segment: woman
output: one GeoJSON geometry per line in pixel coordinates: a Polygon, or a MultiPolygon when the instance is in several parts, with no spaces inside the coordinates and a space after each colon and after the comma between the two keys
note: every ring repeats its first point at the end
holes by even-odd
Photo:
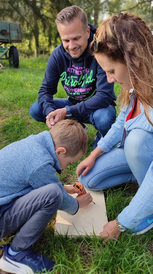
{"type": "Polygon", "coordinates": [[[122,89],[120,99],[122,103],[121,111],[116,121],[106,135],[100,139],[97,146],[86,159],[79,164],[77,168],[77,175],[80,176],[79,181],[83,183],[88,189],[96,190],[100,190],[115,186],[126,182],[137,181],[139,185],[139,189],[128,206],[118,215],[117,219],[109,222],[105,225],[101,237],[118,238],[121,232],[126,231],[133,233],[141,234],[147,231],[153,227],[153,39],[152,34],[144,21],[140,18],[131,14],[124,14],[120,13],[104,21],[97,30],[94,40],[91,45],[91,50],[97,61],[105,71],[107,75],[107,79],[109,83],[116,82],[121,83],[122,89]]]}

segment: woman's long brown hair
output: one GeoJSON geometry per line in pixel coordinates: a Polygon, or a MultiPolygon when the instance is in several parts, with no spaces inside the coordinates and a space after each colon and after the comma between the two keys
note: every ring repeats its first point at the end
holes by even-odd
{"type": "MultiPolygon", "coordinates": [[[[95,35],[97,43],[97,47],[95,51],[94,40],[91,44],[90,48],[92,55],[93,53],[96,57],[96,53],[103,53],[114,61],[118,61],[122,63],[126,64],[128,71],[130,80],[136,96],[141,102],[144,106],[145,114],[149,122],[153,125],[153,121],[150,120],[149,113],[149,106],[153,107],[153,38],[152,34],[150,30],[144,21],[139,17],[135,15],[126,13],[121,13],[105,20],[98,28],[95,35]]],[[[121,93],[119,99],[121,102],[121,106],[128,105],[129,103],[129,92],[122,87],[121,93]]]]}

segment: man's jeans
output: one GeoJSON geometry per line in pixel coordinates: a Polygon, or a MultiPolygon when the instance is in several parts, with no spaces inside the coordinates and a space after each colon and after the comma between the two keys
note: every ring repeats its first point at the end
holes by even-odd
{"type": "MultiPolygon", "coordinates": [[[[105,135],[115,121],[116,117],[116,110],[114,106],[111,105],[106,108],[99,109],[89,115],[83,117],[81,116],[75,116],[74,118],[79,122],[92,124],[98,131],[100,131],[103,136],[105,135]]],[[[31,117],[37,121],[44,122],[45,124],[46,120],[46,117],[43,115],[41,110],[38,104],[38,102],[35,102],[30,108],[30,113],[31,117]]],[[[54,99],[54,103],[56,107],[56,109],[63,108],[68,105],[68,106],[72,106],[72,103],[67,99],[62,99],[54,99]]]]}
{"type": "Polygon", "coordinates": [[[153,214],[153,134],[149,132],[140,129],[136,129],[131,131],[125,140],[124,148],[119,148],[115,147],[109,152],[100,156],[96,160],[94,167],[84,176],[79,176],[79,181],[84,184],[85,188],[96,190],[100,190],[119,185],[128,182],[137,181],[140,187],[130,203],[118,216],[119,222],[127,228],[131,229],[137,225],[143,218],[149,215],[153,214]]]}
{"type": "Polygon", "coordinates": [[[8,209],[4,212],[0,218],[0,239],[4,238],[4,237],[8,236],[14,232],[19,229],[12,243],[12,247],[18,250],[22,250],[27,248],[37,241],[43,232],[48,223],[56,212],[60,207],[62,203],[63,197],[62,192],[60,188],[57,184],[49,184],[40,188],[33,190],[27,194],[16,199],[13,205],[8,209]]]}

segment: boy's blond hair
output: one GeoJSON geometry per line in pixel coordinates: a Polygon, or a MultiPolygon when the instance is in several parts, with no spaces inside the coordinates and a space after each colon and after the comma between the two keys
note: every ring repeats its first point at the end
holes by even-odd
{"type": "Polygon", "coordinates": [[[57,124],[55,124],[53,128],[49,131],[53,139],[53,140],[55,147],[56,148],[60,146],[64,147],[66,150],[67,151],[66,154],[70,156],[74,156],[80,152],[78,151],[82,151],[84,155],[85,154],[87,146],[88,137],[86,132],[80,123],[79,123],[75,120],[67,119],[59,121],[57,124]]]}

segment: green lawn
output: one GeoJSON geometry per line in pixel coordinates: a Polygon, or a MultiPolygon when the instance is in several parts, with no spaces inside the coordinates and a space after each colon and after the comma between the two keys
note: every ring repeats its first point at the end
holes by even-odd
{"type": "MultiPolygon", "coordinates": [[[[52,220],[48,226],[40,239],[34,246],[36,251],[48,256],[56,262],[56,266],[52,274],[66,274],[70,273],[77,274],[99,274],[103,273],[112,274],[134,274],[145,273],[143,274],[153,273],[153,243],[152,245],[153,230],[143,235],[139,236],[129,235],[125,233],[121,235],[118,241],[104,240],[95,236],[91,239],[89,236],[83,237],[76,237],[72,239],[66,237],[54,235],[54,220],[52,220]]],[[[10,68],[8,61],[2,62],[6,69],[0,71],[0,149],[13,142],[26,137],[31,134],[36,134],[44,130],[49,130],[45,124],[34,121],[29,114],[29,109],[32,103],[37,100],[38,93],[44,74],[48,58],[46,55],[37,59],[33,58],[25,59],[20,58],[20,65],[19,69],[10,68]]],[[[107,215],[109,220],[114,219],[129,202],[138,188],[134,185],[130,184],[110,189],[104,192],[106,201],[107,215]]],[[[60,177],[62,183],[70,184],[77,180],[75,171],[78,163],[68,166],[60,177]]],[[[91,151],[92,147],[91,145],[95,137],[96,131],[92,126],[89,126],[88,135],[89,139],[86,157],[91,151]]],[[[12,242],[13,234],[11,237],[2,239],[1,243],[12,242]]],[[[66,96],[60,84],[59,84],[60,97],[66,96]]],[[[120,90],[120,86],[115,84],[115,91],[118,96],[120,90]]]]}

